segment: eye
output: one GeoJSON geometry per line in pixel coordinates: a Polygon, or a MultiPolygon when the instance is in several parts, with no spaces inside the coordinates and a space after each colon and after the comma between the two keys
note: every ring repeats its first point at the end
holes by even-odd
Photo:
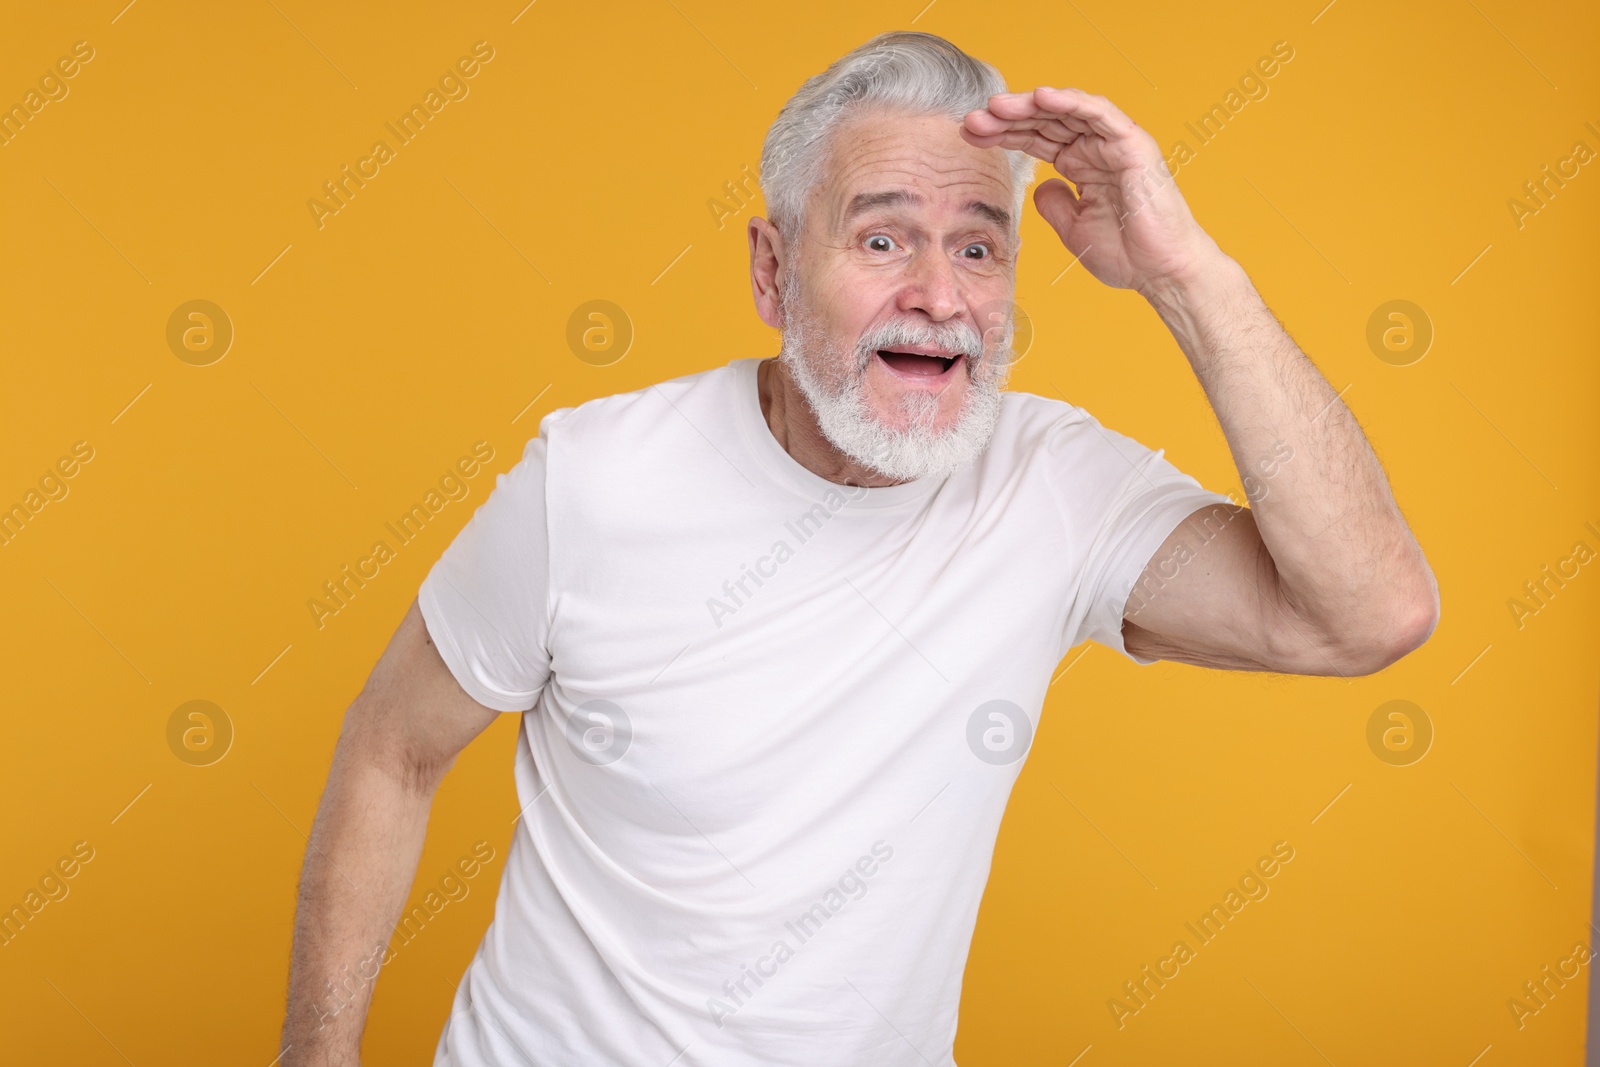
{"type": "Polygon", "coordinates": [[[874,251],[891,251],[896,246],[893,239],[883,234],[876,234],[867,238],[867,244],[870,249],[874,251]],[[883,247],[875,242],[885,242],[889,247],[883,247]]]}
{"type": "Polygon", "coordinates": [[[963,250],[963,254],[969,252],[973,249],[982,249],[984,253],[981,257],[967,257],[970,258],[989,258],[989,250],[987,244],[976,242],[969,245],[963,250]]]}

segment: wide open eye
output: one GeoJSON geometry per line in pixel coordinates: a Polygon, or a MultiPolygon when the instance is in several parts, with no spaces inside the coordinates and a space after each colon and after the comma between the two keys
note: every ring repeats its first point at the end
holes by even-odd
{"type": "Polygon", "coordinates": [[[898,247],[890,236],[882,234],[875,234],[866,238],[866,242],[869,248],[874,251],[891,251],[898,247]],[[885,243],[890,247],[884,247],[877,242],[885,243]]]}
{"type": "Polygon", "coordinates": [[[987,244],[980,242],[976,242],[969,245],[963,250],[963,254],[970,251],[974,248],[983,250],[983,255],[976,257],[966,257],[968,258],[985,259],[990,258],[991,254],[987,244]]]}

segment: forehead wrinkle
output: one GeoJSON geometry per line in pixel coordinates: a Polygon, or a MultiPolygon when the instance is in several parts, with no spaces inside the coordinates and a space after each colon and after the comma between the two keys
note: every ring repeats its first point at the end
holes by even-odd
{"type": "MultiPolygon", "coordinates": [[[[1008,164],[1002,177],[983,164],[997,157],[992,153],[975,159],[971,153],[981,151],[963,142],[951,144],[949,152],[928,143],[928,139],[908,138],[904,127],[888,127],[879,122],[855,120],[837,130],[829,148],[826,184],[812,192],[819,197],[843,189],[850,190],[849,195],[830,195],[825,217],[833,235],[841,234],[850,201],[857,192],[880,191],[898,184],[917,191],[941,194],[967,185],[972,191],[960,197],[962,207],[969,200],[984,200],[1009,217],[1009,207],[1014,197],[1008,164]],[[866,176],[865,171],[882,166],[882,171],[866,176]]],[[[1005,226],[980,211],[980,216],[1006,230],[1005,226]]]]}
{"type": "MultiPolygon", "coordinates": [[[[894,210],[906,207],[919,207],[928,204],[928,198],[915,189],[891,188],[885,190],[859,193],[849,199],[840,211],[839,225],[846,225],[861,215],[867,215],[878,209],[894,210]]],[[[976,216],[1004,230],[1010,227],[1010,214],[1002,207],[997,206],[980,196],[970,196],[962,198],[958,213],[964,216],[976,216]]]]}
{"type": "Polygon", "coordinates": [[[925,139],[907,140],[902,130],[869,127],[859,123],[847,127],[835,142],[835,151],[841,142],[854,138],[853,147],[857,155],[865,159],[875,159],[884,156],[905,158],[904,153],[907,143],[913,150],[922,149],[926,154],[918,157],[920,161],[932,160],[937,161],[958,160],[964,157],[971,162],[960,164],[979,169],[975,158],[993,159],[992,149],[977,149],[963,141],[952,142],[951,146],[955,151],[939,152],[925,139]],[[976,158],[973,153],[984,153],[976,158]]]}
{"type": "Polygon", "coordinates": [[[881,149],[872,149],[855,153],[853,158],[838,173],[841,180],[847,179],[864,168],[888,162],[887,174],[901,173],[925,179],[936,185],[944,185],[967,179],[975,184],[1003,183],[991,172],[971,161],[956,159],[948,155],[928,151],[912,158],[890,146],[885,146],[881,149]]]}
{"type": "MultiPolygon", "coordinates": [[[[1006,207],[1010,198],[1010,190],[1001,183],[1000,188],[1003,195],[995,196],[997,183],[979,169],[961,165],[935,177],[924,171],[940,169],[935,167],[922,168],[923,172],[914,167],[893,167],[859,183],[876,188],[861,191],[889,191],[898,186],[914,192],[926,202],[930,199],[923,190],[930,187],[937,195],[954,191],[960,202],[958,210],[967,215],[966,205],[969,201],[978,200],[1007,216],[1006,220],[995,218],[981,207],[974,212],[986,220],[1002,227],[1009,225],[1009,212],[1006,207]]],[[[844,227],[851,200],[858,194],[836,196],[829,209],[835,232],[844,227]]],[[[852,164],[839,174],[835,185],[849,189],[867,161],[852,164]]]]}

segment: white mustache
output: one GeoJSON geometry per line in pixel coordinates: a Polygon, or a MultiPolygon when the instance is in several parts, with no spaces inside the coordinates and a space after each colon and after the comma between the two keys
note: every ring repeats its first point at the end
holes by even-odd
{"type": "Polygon", "coordinates": [[[976,329],[968,323],[932,324],[918,324],[895,320],[877,325],[867,332],[857,344],[858,367],[865,367],[876,352],[882,349],[917,345],[935,347],[951,353],[965,354],[972,363],[983,357],[983,339],[976,329]]]}

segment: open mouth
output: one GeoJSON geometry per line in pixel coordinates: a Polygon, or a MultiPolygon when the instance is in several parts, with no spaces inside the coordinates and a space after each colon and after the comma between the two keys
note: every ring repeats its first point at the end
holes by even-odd
{"type": "Polygon", "coordinates": [[[897,374],[907,377],[935,379],[945,377],[960,360],[965,359],[964,355],[946,356],[885,349],[879,349],[877,353],[878,358],[897,374]]]}

